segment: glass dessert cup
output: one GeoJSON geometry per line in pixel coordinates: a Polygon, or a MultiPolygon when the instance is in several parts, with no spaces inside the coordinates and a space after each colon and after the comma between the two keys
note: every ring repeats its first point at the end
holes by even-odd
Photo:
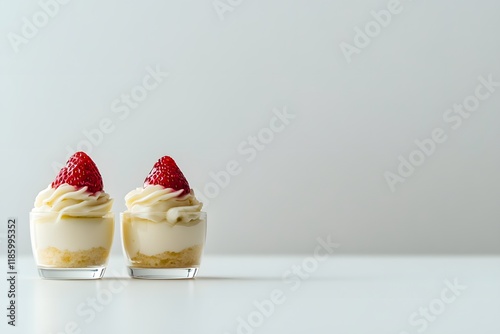
{"type": "Polygon", "coordinates": [[[183,224],[172,225],[164,219],[158,222],[150,220],[151,217],[165,217],[166,213],[154,213],[122,212],[121,217],[121,232],[123,251],[127,262],[128,272],[132,278],[155,279],[179,279],[194,278],[198,271],[206,237],[206,231],[207,217],[205,212],[200,213],[199,219],[183,224]]]}
{"type": "Polygon", "coordinates": [[[110,212],[100,217],[90,217],[86,214],[67,216],[56,212],[30,212],[30,227],[32,247],[39,274],[42,278],[51,279],[98,279],[103,277],[107,264],[113,240],[114,226],[114,214],[110,212]]]}

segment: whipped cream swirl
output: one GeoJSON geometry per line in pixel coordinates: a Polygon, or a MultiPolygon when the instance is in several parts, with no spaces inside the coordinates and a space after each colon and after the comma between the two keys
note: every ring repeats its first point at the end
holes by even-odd
{"type": "Polygon", "coordinates": [[[79,189],[67,184],[63,184],[56,188],[52,188],[50,185],[36,196],[33,212],[50,212],[59,213],[60,216],[64,215],[78,217],[102,217],[111,211],[113,201],[107,193],[103,192],[99,192],[95,194],[91,194],[87,191],[87,187],[83,187],[79,189]]]}
{"type": "Polygon", "coordinates": [[[170,225],[181,224],[186,224],[197,221],[200,217],[201,208],[203,204],[196,199],[193,189],[189,194],[181,195],[183,190],[174,191],[173,189],[164,187],[159,185],[149,185],[144,188],[138,188],[129,192],[125,197],[127,212],[134,214],[134,216],[155,222],[167,221],[170,225]]]}

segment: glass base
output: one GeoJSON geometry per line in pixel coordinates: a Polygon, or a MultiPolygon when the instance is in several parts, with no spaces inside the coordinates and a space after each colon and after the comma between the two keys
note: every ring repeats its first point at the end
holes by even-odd
{"type": "Polygon", "coordinates": [[[128,273],[132,278],[145,279],[191,279],[195,277],[199,269],[195,267],[191,268],[148,268],[128,267],[128,273]]]}
{"type": "Polygon", "coordinates": [[[99,279],[103,277],[106,269],[106,267],[77,268],[56,268],[38,267],[39,276],[45,279],[65,280],[92,279],[99,279]]]}

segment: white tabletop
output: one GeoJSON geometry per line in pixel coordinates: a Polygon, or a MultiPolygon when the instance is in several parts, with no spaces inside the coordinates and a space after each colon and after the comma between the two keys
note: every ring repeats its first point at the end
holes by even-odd
{"type": "MultiPolygon", "coordinates": [[[[119,257],[112,257],[104,279],[93,281],[53,281],[39,279],[31,256],[18,259],[19,276],[17,308],[17,327],[6,326],[7,318],[2,314],[2,333],[198,333],[385,333],[390,334],[411,333],[500,333],[500,257],[356,257],[334,256],[319,262],[308,256],[205,256],[198,278],[194,280],[158,281],[129,279],[124,269],[124,260],[119,257]],[[293,275],[291,270],[295,264],[301,272],[293,275]]],[[[2,284],[2,308],[5,311],[7,286],[5,280],[2,284]]]]}

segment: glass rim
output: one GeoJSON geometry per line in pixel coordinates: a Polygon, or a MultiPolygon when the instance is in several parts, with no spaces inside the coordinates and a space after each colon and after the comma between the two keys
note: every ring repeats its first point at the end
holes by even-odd
{"type": "Polygon", "coordinates": [[[68,212],[46,211],[33,211],[33,210],[28,213],[31,215],[53,215],[58,216],[60,215],[65,216],[69,216],[77,218],[99,218],[111,215],[115,216],[115,212],[111,211],[103,214],[92,214],[88,212],[68,212]]]}
{"type": "MultiPolygon", "coordinates": [[[[162,211],[134,211],[132,212],[127,210],[125,211],[121,211],[118,213],[123,214],[165,214],[168,212],[162,211]]],[[[193,212],[185,212],[188,213],[198,213],[203,215],[207,215],[207,212],[205,211],[197,211],[193,212]]]]}

